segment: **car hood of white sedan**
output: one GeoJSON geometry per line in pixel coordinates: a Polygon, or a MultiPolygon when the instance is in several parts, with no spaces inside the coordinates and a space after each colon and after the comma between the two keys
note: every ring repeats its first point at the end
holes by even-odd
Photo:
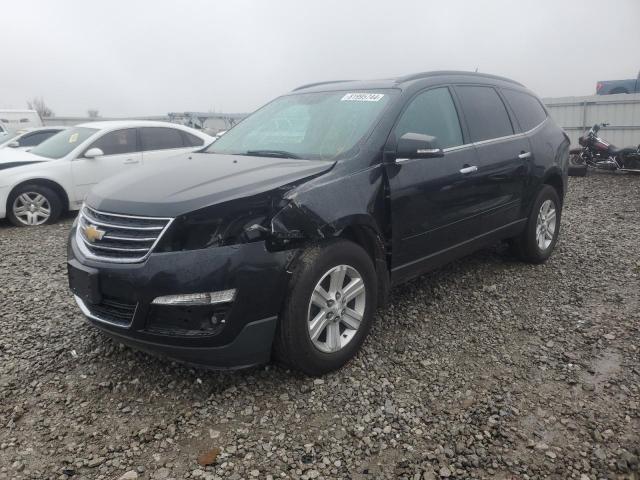
{"type": "Polygon", "coordinates": [[[52,160],[45,157],[42,157],[26,151],[15,150],[11,148],[0,149],[0,170],[17,166],[27,165],[39,162],[44,162],[52,160]]]}

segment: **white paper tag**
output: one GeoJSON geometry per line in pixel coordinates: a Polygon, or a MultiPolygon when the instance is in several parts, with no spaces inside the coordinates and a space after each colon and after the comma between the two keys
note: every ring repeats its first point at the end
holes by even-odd
{"type": "Polygon", "coordinates": [[[385,94],[373,93],[346,93],[341,99],[341,101],[353,101],[372,102],[376,102],[383,98],[385,94]]]}

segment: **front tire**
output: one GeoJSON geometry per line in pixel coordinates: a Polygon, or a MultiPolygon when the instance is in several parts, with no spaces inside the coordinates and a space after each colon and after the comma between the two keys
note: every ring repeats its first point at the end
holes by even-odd
{"type": "Polygon", "coordinates": [[[539,264],[545,262],[552,254],[559,237],[562,204],[556,190],[549,185],[543,185],[535,200],[525,228],[521,235],[515,238],[513,243],[517,254],[522,260],[530,263],[539,264]]]}
{"type": "Polygon", "coordinates": [[[279,323],[274,346],[276,360],[309,375],[316,376],[338,369],[347,363],[358,351],[371,328],[376,304],[377,281],[374,267],[370,257],[361,247],[352,242],[340,239],[309,248],[303,252],[292,275],[288,294],[279,323]]]}
{"type": "Polygon", "coordinates": [[[7,204],[7,217],[13,225],[20,227],[31,227],[54,223],[62,213],[63,207],[62,201],[57,193],[47,186],[36,184],[27,184],[19,187],[10,194],[7,204]]]}

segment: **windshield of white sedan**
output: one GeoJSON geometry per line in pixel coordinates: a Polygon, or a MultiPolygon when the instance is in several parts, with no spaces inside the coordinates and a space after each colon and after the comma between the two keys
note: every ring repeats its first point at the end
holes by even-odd
{"type": "Polygon", "coordinates": [[[375,122],[389,101],[391,95],[396,93],[392,90],[375,90],[371,91],[350,91],[297,94],[281,97],[268,104],[244,120],[212,144],[206,151],[212,153],[261,156],[285,158],[319,159],[334,160],[348,155],[370,131],[375,122]]]}
{"type": "Polygon", "coordinates": [[[75,127],[58,133],[46,140],[36,147],[30,150],[31,153],[44,157],[54,159],[58,159],[64,157],[93,134],[98,131],[97,129],[82,127],[75,127]]]}

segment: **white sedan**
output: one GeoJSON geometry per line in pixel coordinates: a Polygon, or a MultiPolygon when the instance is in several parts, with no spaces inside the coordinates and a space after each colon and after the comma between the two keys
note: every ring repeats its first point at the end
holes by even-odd
{"type": "Polygon", "coordinates": [[[19,226],[34,226],[55,222],[63,211],[79,209],[86,195],[95,184],[111,176],[144,164],[149,165],[177,154],[200,149],[212,142],[214,138],[195,130],[181,125],[163,122],[141,121],[105,121],[85,123],[60,132],[29,151],[19,151],[9,148],[0,150],[0,218],[8,217],[13,224],[19,226]]]}
{"type": "Polygon", "coordinates": [[[38,127],[23,130],[14,135],[15,134],[9,134],[5,136],[0,136],[0,149],[7,148],[12,148],[16,150],[25,150],[30,149],[38,145],[54,135],[67,128],[65,127],[38,127]]]}

